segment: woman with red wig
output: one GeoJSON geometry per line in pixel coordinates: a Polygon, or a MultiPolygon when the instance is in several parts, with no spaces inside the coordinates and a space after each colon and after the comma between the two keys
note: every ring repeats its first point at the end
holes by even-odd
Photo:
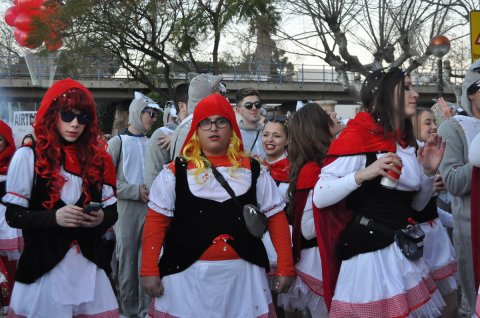
{"type": "Polygon", "coordinates": [[[215,177],[212,167],[220,173],[231,188],[240,204],[254,204],[268,217],[268,228],[278,256],[278,263],[276,291],[285,292],[293,281],[294,272],[288,224],[283,208],[285,204],[273,180],[265,168],[260,166],[259,162],[245,155],[240,133],[232,107],[225,98],[219,95],[210,95],[201,101],[194,110],[192,124],[181,152],[182,156],[165,167],[157,177],[151,187],[149,209],[144,227],[142,251],[142,284],[148,294],[156,299],[149,314],[154,317],[276,317],[266,274],[269,268],[268,258],[261,239],[255,237],[247,230],[241,209],[215,177]],[[163,253],[159,261],[160,250],[163,245],[163,253]]]}
{"type": "Polygon", "coordinates": [[[115,189],[115,172],[112,161],[106,150],[106,143],[101,137],[97,121],[96,106],[92,95],[82,84],[70,79],[57,81],[46,93],[37,114],[34,129],[36,140],[35,148],[23,147],[16,152],[9,167],[7,181],[7,194],[2,200],[7,206],[6,219],[10,226],[22,229],[24,238],[24,250],[19,260],[8,317],[119,317],[118,306],[113,290],[106,273],[110,272],[109,259],[101,245],[101,237],[117,220],[115,189]],[[97,203],[91,212],[85,207],[97,203]]]}
{"type": "MultiPolygon", "coordinates": [[[[5,216],[6,206],[0,203],[0,261],[3,265],[5,270],[4,276],[5,284],[3,285],[6,290],[0,297],[2,300],[1,306],[7,306],[9,301],[10,296],[13,285],[13,281],[16,267],[16,264],[23,246],[23,241],[21,231],[11,227],[6,223],[5,216]]],[[[11,128],[7,125],[4,121],[0,120],[0,198],[5,195],[5,188],[7,176],[7,171],[10,161],[14,154],[16,149],[11,128]]]]}

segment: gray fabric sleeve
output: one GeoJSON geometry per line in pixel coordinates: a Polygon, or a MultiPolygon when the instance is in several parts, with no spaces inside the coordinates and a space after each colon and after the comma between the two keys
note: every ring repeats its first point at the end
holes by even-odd
{"type": "Polygon", "coordinates": [[[146,149],[145,160],[145,184],[148,190],[150,189],[153,182],[163,167],[163,165],[167,164],[170,160],[170,155],[169,151],[162,148],[157,142],[159,137],[164,137],[165,135],[161,129],[157,129],[152,135],[147,143],[146,149]]]}
{"type": "Polygon", "coordinates": [[[171,159],[173,160],[175,158],[180,155],[180,152],[183,145],[189,132],[191,125],[192,121],[190,120],[178,126],[174,133],[170,150],[171,159]]]}
{"type": "Polygon", "coordinates": [[[110,155],[116,168],[117,180],[117,199],[134,200],[139,201],[140,199],[139,185],[135,184],[128,184],[125,179],[123,171],[123,160],[120,151],[123,151],[123,147],[121,145],[121,139],[118,135],[111,138],[108,142],[108,146],[107,151],[110,155]]]}
{"type": "Polygon", "coordinates": [[[446,147],[439,169],[441,175],[448,192],[455,196],[461,196],[470,193],[471,189],[471,184],[472,166],[468,161],[468,147],[466,138],[462,128],[454,118],[450,118],[441,124],[438,130],[439,135],[446,141],[446,147]]]}

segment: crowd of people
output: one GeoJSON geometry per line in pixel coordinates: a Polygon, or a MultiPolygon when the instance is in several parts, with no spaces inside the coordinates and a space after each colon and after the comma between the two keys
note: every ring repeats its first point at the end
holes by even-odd
{"type": "Polygon", "coordinates": [[[33,135],[25,136],[22,146],[16,149],[10,127],[0,120],[0,304],[6,317],[236,317],[320,317],[347,318],[432,317],[457,318],[461,310],[467,316],[480,316],[480,230],[480,122],[480,59],[466,72],[460,106],[453,108],[441,98],[433,109],[417,106],[418,97],[408,73],[399,68],[378,69],[366,76],[360,91],[361,111],[345,125],[332,113],[311,101],[291,114],[267,114],[259,92],[252,88],[238,89],[234,107],[226,97],[221,75],[200,74],[176,86],[172,103],[162,109],[158,103],[137,91],[130,105],[128,127],[106,141],[100,133],[93,94],[79,82],[71,79],[59,80],[47,90],[36,116],[33,135]],[[163,126],[148,134],[163,111],[163,126]]]}

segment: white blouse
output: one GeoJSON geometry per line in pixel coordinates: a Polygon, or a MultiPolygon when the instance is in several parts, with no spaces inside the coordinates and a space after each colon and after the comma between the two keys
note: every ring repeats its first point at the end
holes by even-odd
{"type": "MultiPolygon", "coordinates": [[[[153,183],[150,191],[148,207],[168,217],[173,217],[175,208],[176,191],[175,191],[176,177],[166,164],[153,183]]],[[[284,210],[285,204],[281,195],[274,181],[266,169],[262,166],[256,185],[256,197],[259,209],[269,217],[284,210]]],[[[210,169],[205,170],[204,174],[194,177],[195,168],[187,171],[187,180],[191,193],[198,197],[219,202],[223,202],[231,198],[231,197],[216,179],[210,169]]],[[[230,173],[230,167],[222,167],[215,167],[221,173],[232,189],[237,197],[246,193],[250,187],[252,175],[251,170],[243,167],[237,168],[234,172],[230,173]]]]}
{"type": "MultiPolygon", "coordinates": [[[[32,149],[28,147],[20,147],[15,153],[9,166],[7,177],[7,184],[6,189],[7,193],[3,198],[3,202],[15,204],[24,207],[28,207],[28,202],[31,196],[31,191],[33,186],[34,172],[34,153],[32,149]]],[[[83,191],[82,186],[82,180],[80,177],[67,172],[61,167],[60,173],[66,180],[61,190],[61,199],[67,204],[75,204],[79,199],[83,191]]],[[[108,206],[114,204],[117,200],[114,194],[113,188],[109,185],[103,185],[102,192],[102,202],[104,206],[108,206]]]]}
{"type": "MultiPolygon", "coordinates": [[[[366,155],[356,155],[354,156],[346,156],[338,158],[330,164],[322,168],[319,180],[314,188],[313,201],[316,206],[320,208],[326,207],[334,204],[345,198],[352,192],[361,186],[355,182],[355,173],[366,167],[366,155]]],[[[414,147],[403,148],[397,144],[397,153],[402,160],[403,167],[401,173],[398,184],[396,189],[402,191],[418,191],[415,196],[412,205],[415,210],[420,211],[425,207],[433,193],[433,187],[434,177],[428,177],[423,173],[423,169],[420,164],[416,156],[414,147]]],[[[385,155],[385,153],[377,154],[377,159],[385,155]]]]}

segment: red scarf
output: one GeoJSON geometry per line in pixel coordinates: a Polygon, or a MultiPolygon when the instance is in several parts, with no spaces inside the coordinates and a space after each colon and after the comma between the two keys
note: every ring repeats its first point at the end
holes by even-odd
{"type": "MultiPolygon", "coordinates": [[[[396,152],[396,144],[390,132],[386,134],[382,126],[372,118],[371,114],[364,112],[359,112],[354,119],[349,120],[347,125],[338,138],[333,141],[329,149],[327,156],[334,157],[363,154],[371,152],[396,152]]],[[[326,166],[328,163],[324,163],[326,166]]]]}
{"type": "MultiPolygon", "coordinates": [[[[82,172],[78,158],[76,154],[76,149],[74,144],[69,144],[62,148],[65,157],[64,160],[64,169],[65,171],[81,177],[82,176],[82,172]]],[[[111,186],[115,191],[116,187],[116,174],[114,166],[110,156],[106,156],[104,163],[104,168],[102,172],[103,176],[103,183],[111,186]]]]}
{"type": "Polygon", "coordinates": [[[16,149],[11,128],[7,125],[4,121],[0,120],[0,134],[4,139],[6,143],[6,147],[0,154],[0,175],[6,175],[10,161],[16,149]]]}
{"type": "Polygon", "coordinates": [[[270,174],[275,181],[281,182],[288,183],[289,181],[290,166],[288,157],[282,159],[271,164],[270,164],[265,160],[264,159],[263,163],[267,168],[269,170],[270,174]]]}

